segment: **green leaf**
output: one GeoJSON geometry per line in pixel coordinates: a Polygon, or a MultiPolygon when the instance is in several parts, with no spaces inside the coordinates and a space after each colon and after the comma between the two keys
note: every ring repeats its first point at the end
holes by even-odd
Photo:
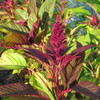
{"type": "Polygon", "coordinates": [[[11,32],[15,33],[19,33],[28,35],[29,33],[27,32],[29,32],[28,28],[22,25],[17,24],[13,23],[7,23],[3,24],[0,24],[0,29],[1,27],[11,32]]]}
{"type": "Polygon", "coordinates": [[[70,34],[73,35],[76,31],[78,28],[88,26],[85,24],[79,24],[78,26],[71,30],[70,34]]]}
{"type": "Polygon", "coordinates": [[[26,62],[22,55],[21,55],[17,53],[11,53],[11,51],[9,52],[8,50],[6,53],[6,51],[1,55],[0,60],[0,69],[5,70],[19,69],[22,69],[28,67],[26,62]]]}
{"type": "Polygon", "coordinates": [[[96,30],[89,31],[91,40],[93,40],[91,41],[96,43],[96,44],[100,43],[100,29],[94,29],[96,30]]]}
{"type": "Polygon", "coordinates": [[[51,100],[54,100],[54,98],[51,92],[48,89],[45,84],[43,83],[43,81],[47,84],[48,87],[51,89],[51,85],[50,82],[46,80],[46,78],[41,73],[37,73],[38,75],[34,74],[33,76],[30,77],[30,83],[34,87],[34,89],[38,89],[48,94],[51,99],[51,100]],[[43,79],[41,80],[40,77],[43,79]],[[38,76],[38,75],[40,75],[38,76]],[[41,76],[39,77],[39,76],[41,76]],[[44,80],[42,81],[42,80],[44,80]]]}
{"type": "Polygon", "coordinates": [[[34,13],[37,17],[37,9],[36,0],[29,0],[29,3],[28,8],[30,13],[33,12],[34,12],[34,13]]]}
{"type": "Polygon", "coordinates": [[[75,0],[81,2],[82,2],[93,5],[97,10],[98,13],[100,13],[100,0],[75,0]]]}
{"type": "Polygon", "coordinates": [[[15,12],[15,19],[18,20],[22,19],[27,20],[28,19],[28,15],[27,11],[20,9],[16,9],[15,12]]]}
{"type": "Polygon", "coordinates": [[[33,27],[33,25],[37,20],[37,18],[34,12],[31,12],[29,17],[28,20],[28,26],[30,29],[30,31],[33,27]]]}
{"type": "Polygon", "coordinates": [[[84,15],[92,16],[91,15],[91,14],[88,10],[84,9],[83,10],[84,6],[80,7],[70,9],[66,8],[65,7],[64,15],[67,20],[69,14],[78,13],[84,15]]]}
{"type": "MultiPolygon", "coordinates": [[[[83,34],[81,37],[79,37],[77,41],[81,43],[83,46],[89,44],[91,42],[90,35],[88,33],[84,36],[83,34]]],[[[86,51],[85,52],[85,59],[90,55],[91,49],[91,48],[86,51]]]]}
{"type": "Polygon", "coordinates": [[[97,37],[98,36],[100,36],[100,29],[97,29],[90,31],[90,35],[91,34],[97,37]]]}
{"type": "Polygon", "coordinates": [[[42,5],[40,8],[39,13],[39,15],[42,19],[45,12],[46,13],[50,16],[49,17],[50,19],[53,15],[55,4],[56,0],[46,0],[42,5]]]}

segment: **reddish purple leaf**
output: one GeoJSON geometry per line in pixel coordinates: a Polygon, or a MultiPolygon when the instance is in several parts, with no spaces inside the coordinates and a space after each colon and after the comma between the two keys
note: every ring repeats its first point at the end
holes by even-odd
{"type": "MultiPolygon", "coordinates": [[[[28,100],[38,100],[38,98],[45,98],[40,100],[45,100],[43,99],[48,100],[50,100],[48,95],[45,93],[41,91],[33,89],[33,87],[28,85],[22,84],[24,83],[14,83],[12,84],[11,84],[0,86],[0,97],[6,96],[10,97],[14,97],[15,96],[16,97],[17,95],[20,99],[20,96],[22,97],[22,95],[24,99],[27,99],[28,97],[28,100]],[[35,99],[30,99],[33,98],[35,99]]],[[[18,100],[19,100],[19,99],[15,99],[18,100]]]]}
{"type": "MultiPolygon", "coordinates": [[[[83,49],[82,46],[78,41],[77,43],[77,48],[79,48],[72,53],[71,54],[71,55],[76,57],[79,56],[81,57],[73,60],[73,58],[72,61],[71,61],[66,65],[64,67],[61,71],[61,77],[63,78],[61,78],[63,82],[64,86],[65,89],[67,84],[71,86],[76,84],[78,80],[82,67],[82,63],[84,60],[85,52],[81,50],[83,50],[87,49],[83,47],[83,49]],[[82,49],[80,49],[81,47],[82,49]]],[[[67,57],[68,60],[71,59],[69,56],[69,59],[67,57]]],[[[62,61],[65,62],[67,61],[62,61]]]]}
{"type": "Polygon", "coordinates": [[[24,50],[29,52],[30,54],[31,52],[31,55],[37,58],[42,61],[43,61],[48,64],[49,64],[49,62],[46,54],[42,53],[42,52],[32,48],[24,48],[24,50]]]}
{"type": "Polygon", "coordinates": [[[28,39],[26,35],[25,34],[13,33],[5,39],[4,44],[7,46],[12,46],[22,44],[28,44],[28,39]]]}
{"type": "Polygon", "coordinates": [[[16,96],[29,95],[33,95],[33,94],[37,95],[39,93],[37,91],[33,89],[34,88],[28,85],[26,85],[22,83],[14,83],[12,84],[11,84],[0,86],[0,97],[7,96],[16,96]]]}
{"type": "Polygon", "coordinates": [[[61,53],[60,56],[62,56],[72,47],[67,47],[69,48],[65,48],[61,53]]]}
{"type": "Polygon", "coordinates": [[[74,90],[77,92],[81,93],[87,96],[90,96],[91,98],[100,99],[100,87],[95,84],[91,82],[85,81],[83,81],[81,82],[72,88],[74,90]]]}
{"type": "Polygon", "coordinates": [[[78,49],[71,53],[71,55],[73,55],[77,56],[82,53],[86,50],[95,46],[97,45],[87,45],[85,46],[79,47],[78,49]]]}
{"type": "Polygon", "coordinates": [[[61,67],[64,66],[74,59],[79,58],[81,56],[76,56],[68,54],[69,55],[64,55],[66,56],[62,57],[61,63],[61,67]]]}

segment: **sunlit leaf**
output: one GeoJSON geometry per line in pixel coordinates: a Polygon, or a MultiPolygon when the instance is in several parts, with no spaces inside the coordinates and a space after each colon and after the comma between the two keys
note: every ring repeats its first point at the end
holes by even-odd
{"type": "Polygon", "coordinates": [[[71,9],[65,8],[64,13],[65,18],[67,19],[69,17],[69,13],[71,16],[71,14],[78,13],[84,15],[92,16],[91,15],[91,14],[88,10],[84,9],[83,10],[84,6],[81,7],[73,8],[71,9]]]}
{"type": "Polygon", "coordinates": [[[15,12],[15,19],[18,20],[22,19],[27,20],[28,18],[28,13],[24,10],[20,9],[16,9],[15,12]]]}
{"type": "Polygon", "coordinates": [[[100,0],[75,0],[77,1],[87,3],[92,4],[92,5],[96,7],[94,8],[96,8],[98,13],[100,13],[100,0]]]}
{"type": "MultiPolygon", "coordinates": [[[[77,40],[79,42],[84,46],[85,45],[90,44],[91,41],[90,34],[86,33],[88,34],[80,36],[77,40]]],[[[85,52],[85,59],[90,55],[91,49],[91,48],[85,52]]]]}
{"type": "Polygon", "coordinates": [[[17,24],[13,23],[6,23],[4,24],[0,24],[0,28],[1,27],[11,32],[15,33],[19,33],[28,35],[28,33],[29,31],[27,27],[17,24]]]}
{"type": "Polygon", "coordinates": [[[46,13],[48,14],[50,18],[52,17],[54,10],[54,8],[56,0],[46,0],[42,5],[40,8],[39,12],[39,16],[42,18],[43,18],[43,14],[46,13]]]}
{"type": "Polygon", "coordinates": [[[10,36],[5,39],[5,45],[7,46],[11,46],[19,44],[27,44],[28,42],[28,37],[24,34],[12,33],[10,36]]]}
{"type": "Polygon", "coordinates": [[[30,13],[33,12],[34,12],[35,16],[37,16],[37,7],[36,0],[30,0],[29,3],[28,8],[30,13]]]}
{"type": "Polygon", "coordinates": [[[85,81],[83,81],[81,82],[72,88],[73,89],[77,92],[81,93],[87,96],[90,96],[91,98],[100,99],[100,87],[95,84],[91,82],[85,81]]]}
{"type": "Polygon", "coordinates": [[[91,13],[87,10],[82,8],[84,8],[84,6],[82,7],[80,7],[69,9],[70,14],[71,13],[79,13],[85,15],[91,16],[91,13]]]}
{"type": "MultiPolygon", "coordinates": [[[[37,73],[38,75],[35,74],[30,78],[30,83],[34,87],[34,89],[37,89],[43,91],[44,93],[48,94],[48,95],[51,98],[51,100],[54,100],[54,98],[51,92],[48,90],[48,88],[46,87],[46,85],[51,89],[51,85],[49,81],[45,79],[45,77],[41,73],[37,73]],[[46,83],[46,85],[43,83],[43,81],[46,83]],[[41,80],[41,79],[43,79],[41,80]],[[42,80],[44,80],[42,81],[42,80]],[[39,75],[39,76],[38,76],[39,75]]],[[[43,96],[44,96],[44,95],[43,96]]]]}
{"type": "Polygon", "coordinates": [[[18,69],[22,69],[28,67],[26,62],[22,55],[21,55],[17,53],[13,53],[9,52],[11,53],[7,52],[9,53],[4,52],[1,56],[0,59],[0,69],[5,70],[18,69]]]}
{"type": "Polygon", "coordinates": [[[28,26],[31,30],[33,28],[33,24],[37,21],[37,18],[34,12],[31,12],[29,17],[28,20],[28,26]]]}

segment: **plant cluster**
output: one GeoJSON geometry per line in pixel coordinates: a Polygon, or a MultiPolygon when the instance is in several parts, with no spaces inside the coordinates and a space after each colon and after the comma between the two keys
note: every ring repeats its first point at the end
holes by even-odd
{"type": "Polygon", "coordinates": [[[100,70],[99,44],[100,38],[99,31],[100,33],[100,17],[99,15],[100,11],[99,7],[100,1],[98,0],[93,1],[87,0],[76,0],[80,2],[84,2],[92,7],[96,14],[92,14],[82,6],[83,7],[71,8],[71,9],[66,7],[66,0],[5,0],[0,3],[0,34],[0,70],[12,70],[12,74],[16,74],[19,75],[24,73],[24,81],[20,77],[20,82],[4,85],[0,85],[0,97],[8,97],[12,100],[56,100],[83,99],[85,100],[91,98],[100,99],[100,70]],[[73,24],[73,21],[71,21],[75,16],[79,22],[73,24]],[[78,34],[82,28],[84,33],[78,34]],[[84,17],[84,20],[81,18],[84,17]]]}

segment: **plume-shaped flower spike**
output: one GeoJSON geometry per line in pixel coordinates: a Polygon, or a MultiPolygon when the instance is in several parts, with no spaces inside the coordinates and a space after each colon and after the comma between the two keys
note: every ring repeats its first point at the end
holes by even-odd
{"type": "Polygon", "coordinates": [[[61,60],[61,52],[65,49],[66,45],[66,38],[64,30],[64,26],[63,25],[60,21],[59,15],[57,15],[57,19],[55,25],[54,23],[53,31],[50,42],[50,46],[51,45],[49,49],[51,51],[47,52],[47,53],[52,56],[52,57],[56,62],[57,66],[58,64],[61,60]]]}

